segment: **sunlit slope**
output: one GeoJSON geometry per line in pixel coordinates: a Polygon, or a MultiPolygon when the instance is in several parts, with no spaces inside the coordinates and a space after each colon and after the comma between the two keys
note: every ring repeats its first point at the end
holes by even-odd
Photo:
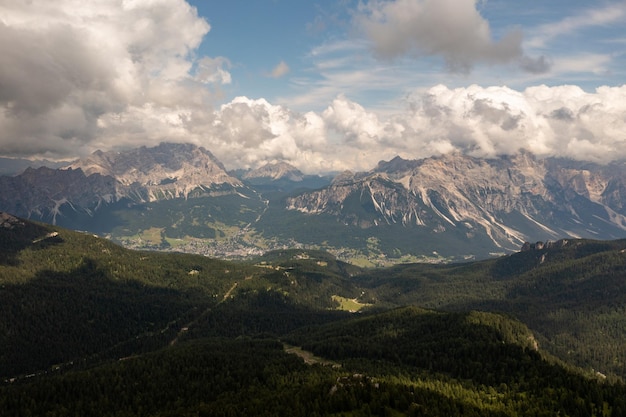
{"type": "Polygon", "coordinates": [[[528,250],[494,260],[452,265],[439,266],[419,264],[402,265],[387,269],[373,271],[358,278],[363,289],[376,295],[379,305],[401,305],[414,304],[426,307],[457,311],[476,309],[509,313],[525,323],[536,333],[540,342],[558,356],[599,372],[626,375],[626,265],[626,241],[569,240],[539,245],[528,250]]]}

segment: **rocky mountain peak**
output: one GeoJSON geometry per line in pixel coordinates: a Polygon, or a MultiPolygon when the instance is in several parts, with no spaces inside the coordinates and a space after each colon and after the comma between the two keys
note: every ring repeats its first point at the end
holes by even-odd
{"type": "Polygon", "coordinates": [[[347,170],[342,172],[334,177],[331,183],[332,186],[335,186],[344,184],[353,183],[355,179],[355,173],[349,170],[347,170]]]}
{"type": "Polygon", "coordinates": [[[95,173],[113,176],[125,185],[136,183],[143,185],[150,185],[159,184],[162,180],[183,177],[187,173],[199,171],[211,177],[209,183],[228,182],[234,180],[226,172],[224,166],[212,153],[205,149],[191,144],[162,143],[155,147],[149,148],[144,146],[124,152],[111,151],[107,152],[97,151],[90,156],[74,162],[70,167],[75,169],[80,168],[88,175],[95,173]]]}
{"type": "Polygon", "coordinates": [[[267,178],[275,180],[285,179],[296,182],[300,182],[303,180],[304,174],[292,165],[283,161],[279,161],[266,164],[259,168],[250,171],[243,175],[243,179],[250,180],[248,179],[267,178]]]}
{"type": "Polygon", "coordinates": [[[53,223],[64,212],[80,212],[89,216],[103,204],[114,203],[123,199],[139,202],[229,193],[235,193],[236,188],[243,187],[242,182],[227,173],[220,161],[204,148],[189,144],[162,143],[154,148],[143,147],[122,152],[111,151],[107,152],[97,151],[63,169],[39,168],[30,168],[16,177],[0,177],[0,209],[28,218],[34,218],[53,223]]]}
{"type": "Polygon", "coordinates": [[[287,200],[287,208],[309,214],[329,214],[337,216],[341,222],[364,228],[395,224],[407,227],[429,228],[436,233],[449,233],[474,238],[481,235],[497,247],[515,250],[534,237],[589,237],[596,234],[607,237],[623,237],[626,233],[626,213],[621,196],[626,196],[626,172],[587,163],[583,166],[577,166],[570,161],[537,158],[527,151],[515,155],[486,159],[455,153],[412,161],[399,158],[380,162],[375,169],[366,173],[342,173],[325,189],[304,193],[287,200]]]}
{"type": "Polygon", "coordinates": [[[242,183],[237,179],[229,175],[220,161],[210,152],[204,148],[190,144],[162,143],[153,148],[142,147],[123,152],[112,151],[108,152],[96,151],[89,157],[76,161],[70,168],[81,169],[88,175],[96,173],[113,176],[120,184],[122,192],[124,187],[133,189],[134,195],[141,195],[146,201],[152,201],[164,198],[187,197],[191,192],[200,188],[207,189],[217,186],[241,187],[242,183]],[[137,194],[137,186],[142,188],[137,194]]]}
{"type": "Polygon", "coordinates": [[[414,169],[419,165],[419,161],[413,160],[408,160],[404,159],[399,156],[395,156],[392,160],[388,161],[380,161],[374,171],[377,172],[388,172],[386,173],[395,172],[405,172],[414,169]]]}

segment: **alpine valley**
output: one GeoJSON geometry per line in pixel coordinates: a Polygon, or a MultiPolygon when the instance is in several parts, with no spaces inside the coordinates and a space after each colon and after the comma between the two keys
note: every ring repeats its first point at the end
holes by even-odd
{"type": "Polygon", "coordinates": [[[227,171],[221,162],[206,149],[188,144],[163,143],[153,148],[143,147],[123,152],[97,152],[62,168],[28,168],[17,176],[0,176],[0,210],[19,216],[105,236],[128,247],[188,252],[223,258],[246,258],[279,248],[310,248],[327,250],[339,258],[363,266],[383,265],[411,261],[441,262],[484,258],[515,252],[526,242],[579,238],[612,239],[626,237],[626,163],[605,165],[552,158],[540,159],[526,152],[490,159],[481,159],[457,153],[419,160],[396,159],[381,162],[369,172],[344,172],[334,176],[306,175],[285,162],[273,161],[258,169],[227,171]]]}

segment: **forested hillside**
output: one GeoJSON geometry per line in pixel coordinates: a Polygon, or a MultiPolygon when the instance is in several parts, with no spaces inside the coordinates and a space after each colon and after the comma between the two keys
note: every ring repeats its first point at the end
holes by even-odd
{"type": "Polygon", "coordinates": [[[399,266],[389,269],[373,270],[358,277],[359,284],[376,296],[378,304],[392,306],[412,304],[451,311],[465,311],[473,309],[503,312],[512,315],[526,324],[534,331],[541,346],[562,358],[583,367],[606,374],[615,374],[626,378],[626,270],[626,240],[608,241],[572,240],[541,244],[532,249],[494,260],[452,265],[430,265],[416,264],[399,266]]]}
{"type": "Polygon", "coordinates": [[[282,415],[541,416],[621,416],[626,414],[626,390],[624,386],[626,242],[574,241],[535,245],[521,253],[488,261],[449,265],[407,264],[388,269],[366,270],[344,263],[324,251],[279,250],[249,262],[228,262],[192,255],[129,251],[96,236],[29,222],[3,214],[0,235],[0,403],[3,416],[112,416],[282,415]]]}

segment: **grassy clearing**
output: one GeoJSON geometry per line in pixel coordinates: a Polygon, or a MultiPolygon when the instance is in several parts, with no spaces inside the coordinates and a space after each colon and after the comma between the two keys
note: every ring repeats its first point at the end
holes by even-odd
{"type": "Polygon", "coordinates": [[[343,260],[353,265],[363,268],[373,268],[377,266],[377,264],[367,257],[363,255],[354,255],[356,256],[348,257],[344,257],[343,260]]]}
{"type": "Polygon", "coordinates": [[[152,227],[152,228],[144,230],[139,234],[139,238],[148,245],[152,245],[159,246],[162,242],[162,233],[163,229],[161,228],[152,227]]]}
{"type": "Polygon", "coordinates": [[[365,307],[371,306],[372,304],[360,303],[355,299],[350,299],[336,295],[332,296],[333,301],[339,302],[339,306],[337,309],[339,310],[352,312],[356,312],[360,310],[365,307]]]}

